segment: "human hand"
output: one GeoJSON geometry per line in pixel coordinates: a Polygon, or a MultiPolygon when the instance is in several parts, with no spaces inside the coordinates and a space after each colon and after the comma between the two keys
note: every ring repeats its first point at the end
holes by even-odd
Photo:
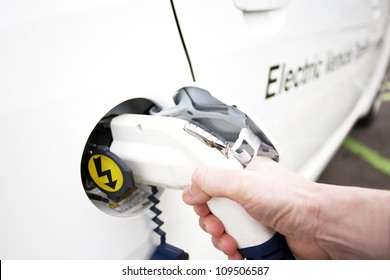
{"type": "Polygon", "coordinates": [[[318,226],[318,203],[312,199],[321,187],[314,182],[304,179],[266,157],[256,157],[244,170],[238,171],[227,170],[218,168],[204,167],[197,169],[192,178],[192,186],[183,192],[183,199],[186,203],[194,206],[194,210],[200,217],[199,222],[201,227],[212,236],[212,243],[227,255],[229,259],[242,259],[237,249],[237,243],[230,235],[226,233],[223,224],[210,211],[206,203],[211,197],[224,197],[234,200],[243,206],[246,211],[255,219],[265,225],[273,228],[284,235],[292,252],[299,258],[315,258],[320,259],[329,258],[326,252],[318,245],[315,237],[318,226]]]}
{"type": "Polygon", "coordinates": [[[355,187],[349,187],[317,183],[303,178],[277,163],[266,157],[255,157],[244,170],[235,171],[218,168],[204,167],[197,169],[193,174],[191,187],[183,191],[183,200],[188,204],[193,206],[195,211],[200,217],[199,222],[201,227],[212,236],[212,243],[227,255],[229,259],[241,259],[242,257],[237,250],[237,242],[226,232],[221,221],[211,213],[206,203],[213,197],[224,197],[238,202],[254,219],[284,235],[291,251],[297,258],[304,259],[390,259],[390,191],[355,187]]]}

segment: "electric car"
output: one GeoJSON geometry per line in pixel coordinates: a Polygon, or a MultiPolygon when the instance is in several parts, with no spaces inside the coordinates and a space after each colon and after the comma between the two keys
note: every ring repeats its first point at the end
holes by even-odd
{"type": "MultiPolygon", "coordinates": [[[[175,176],[187,178],[191,175],[179,170],[171,159],[176,150],[162,154],[158,141],[155,150],[145,149],[127,150],[113,144],[122,135],[112,125],[133,115],[147,116],[158,122],[162,112],[171,112],[184,104],[178,94],[191,91],[197,92],[192,108],[211,114],[219,110],[238,110],[246,123],[267,132],[271,146],[277,147],[279,162],[305,177],[316,180],[352,126],[361,118],[372,118],[389,59],[390,47],[389,2],[385,0],[315,0],[164,0],[114,0],[40,1],[6,0],[0,2],[0,108],[2,135],[0,203],[1,207],[0,259],[151,259],[160,244],[166,242],[174,246],[179,254],[188,253],[190,259],[221,259],[225,256],[214,248],[208,235],[199,228],[196,214],[180,199],[183,191],[137,181],[138,161],[130,164],[122,157],[147,159],[146,174],[154,175],[154,169],[168,164],[175,176]],[[115,184],[130,184],[121,193],[114,193],[115,184]]],[[[160,124],[152,139],[163,139],[170,129],[160,124]]],[[[208,133],[229,134],[222,124],[211,128],[206,122],[208,133]]],[[[177,150],[184,156],[192,150],[190,145],[177,150]]],[[[142,125],[133,125],[134,131],[142,131],[142,125]]],[[[168,172],[160,174],[162,182],[168,176],[168,172]]],[[[145,136],[140,142],[146,143],[152,138],[145,136]]]]}

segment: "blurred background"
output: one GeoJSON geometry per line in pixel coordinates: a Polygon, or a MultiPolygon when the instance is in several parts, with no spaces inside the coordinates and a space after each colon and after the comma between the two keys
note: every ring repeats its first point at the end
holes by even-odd
{"type": "Polygon", "coordinates": [[[378,115],[374,122],[368,125],[356,124],[347,137],[344,142],[318,180],[319,182],[351,186],[355,186],[390,190],[390,71],[388,71],[387,76],[384,82],[382,92],[382,104],[378,115]]]}

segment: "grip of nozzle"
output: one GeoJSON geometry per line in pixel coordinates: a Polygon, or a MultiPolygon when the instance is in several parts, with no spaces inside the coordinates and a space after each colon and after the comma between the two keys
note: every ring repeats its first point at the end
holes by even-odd
{"type": "Polygon", "coordinates": [[[251,217],[239,203],[225,198],[213,198],[207,202],[210,210],[223,224],[226,232],[234,238],[238,245],[239,251],[244,258],[249,260],[276,259],[294,259],[293,255],[289,249],[284,236],[278,233],[274,230],[260,223],[251,217]]]}

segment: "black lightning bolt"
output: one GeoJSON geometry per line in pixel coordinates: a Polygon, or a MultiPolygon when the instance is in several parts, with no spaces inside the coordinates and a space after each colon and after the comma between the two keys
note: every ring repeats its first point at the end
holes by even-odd
{"type": "Polygon", "coordinates": [[[102,168],[101,157],[99,156],[98,158],[94,158],[94,163],[96,168],[97,174],[99,178],[107,175],[108,181],[109,182],[104,184],[113,189],[115,189],[115,188],[117,181],[118,180],[112,181],[112,176],[111,171],[110,169],[103,171],[102,168]]]}

